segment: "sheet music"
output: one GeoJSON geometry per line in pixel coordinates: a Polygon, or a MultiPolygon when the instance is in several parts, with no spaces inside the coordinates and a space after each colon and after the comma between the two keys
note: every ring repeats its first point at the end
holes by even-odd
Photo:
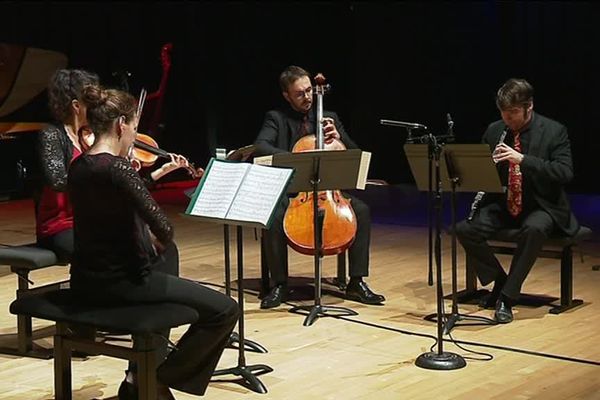
{"type": "Polygon", "coordinates": [[[270,217],[293,171],[292,169],[280,168],[275,168],[258,165],[253,165],[247,174],[234,200],[227,217],[229,219],[243,221],[256,221],[266,226],[270,217]]]}
{"type": "Polygon", "coordinates": [[[224,218],[226,217],[234,198],[247,171],[251,164],[220,162],[214,160],[212,163],[202,187],[189,214],[199,216],[218,218],[224,218]]]}
{"type": "Polygon", "coordinates": [[[370,152],[362,152],[358,175],[356,189],[364,190],[366,185],[368,172],[370,164],[371,154],[370,152]]]}

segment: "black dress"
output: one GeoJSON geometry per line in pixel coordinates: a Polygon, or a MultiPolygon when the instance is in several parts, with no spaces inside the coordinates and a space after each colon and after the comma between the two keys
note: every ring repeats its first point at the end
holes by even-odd
{"type": "MultiPolygon", "coordinates": [[[[151,196],[140,177],[127,160],[105,153],[92,155],[84,154],[74,161],[69,169],[68,188],[73,207],[74,223],[74,252],[71,268],[71,287],[75,294],[83,301],[106,305],[166,302],[184,304],[197,310],[200,319],[190,326],[177,345],[177,350],[173,350],[158,368],[158,380],[172,388],[193,394],[203,394],[237,320],[238,310],[237,304],[231,298],[192,281],[177,277],[177,253],[172,243],[173,229],[166,216],[151,196]],[[160,254],[156,254],[150,239],[148,228],[167,249],[160,254]]],[[[163,348],[166,355],[166,341],[163,348]]]]}

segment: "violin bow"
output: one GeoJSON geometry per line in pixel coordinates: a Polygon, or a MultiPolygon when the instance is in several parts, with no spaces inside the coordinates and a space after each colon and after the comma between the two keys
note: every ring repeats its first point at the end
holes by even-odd
{"type": "Polygon", "coordinates": [[[136,111],[137,119],[138,124],[141,118],[141,114],[143,109],[147,94],[147,90],[144,88],[142,88],[139,97],[138,102],[137,113],[136,111]]]}

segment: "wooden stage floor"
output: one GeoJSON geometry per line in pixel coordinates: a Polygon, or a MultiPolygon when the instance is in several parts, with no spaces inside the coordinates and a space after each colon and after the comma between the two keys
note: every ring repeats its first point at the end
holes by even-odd
{"type": "MultiPolygon", "coordinates": [[[[435,289],[427,285],[427,228],[374,224],[372,235],[370,286],[387,297],[385,306],[368,306],[344,300],[333,286],[325,285],[324,304],[345,306],[357,311],[360,315],[343,319],[321,318],[311,327],[303,327],[304,316],[288,312],[293,304],[311,304],[313,259],[290,251],[290,271],[296,299],[274,310],[260,310],[256,292],[259,274],[259,250],[252,230],[245,229],[245,282],[249,290],[245,298],[246,336],[268,348],[268,354],[245,353],[247,364],[268,364],[274,371],[259,377],[269,390],[265,395],[257,394],[238,384],[233,376],[215,380],[210,386],[204,398],[217,400],[242,399],[434,399],[600,399],[600,272],[591,269],[600,262],[597,254],[575,259],[574,293],[585,301],[584,306],[560,315],[550,315],[546,306],[534,307],[516,306],[514,323],[497,326],[460,326],[453,330],[452,337],[469,350],[491,354],[493,360],[483,361],[484,356],[459,348],[445,336],[444,349],[468,357],[466,368],[453,371],[429,371],[414,366],[414,359],[434,345],[436,325],[422,318],[436,310],[435,289]]],[[[176,240],[180,251],[182,276],[208,283],[221,290],[224,260],[221,227],[181,217],[182,206],[165,206],[176,228],[176,240]]],[[[53,361],[0,355],[0,399],[25,400],[53,399],[53,361]]],[[[101,356],[73,362],[73,399],[114,399],[127,362],[101,356]]],[[[30,200],[0,202],[0,244],[23,244],[33,240],[34,224],[30,200]]],[[[16,279],[6,266],[0,266],[0,346],[15,340],[16,319],[7,310],[15,295],[16,279]]],[[[539,259],[525,284],[523,292],[559,296],[559,260],[539,259]]],[[[53,267],[33,273],[31,279],[37,284],[49,283],[69,276],[66,267],[53,267]]],[[[37,344],[52,347],[51,326],[47,321],[34,320],[37,344]]],[[[450,239],[444,236],[444,291],[450,291],[450,239]]],[[[223,368],[237,365],[237,350],[226,349],[219,366],[223,368]]],[[[491,316],[493,311],[479,309],[476,305],[460,305],[461,313],[491,316]]],[[[335,273],[335,256],[324,260],[324,275],[331,278],[335,273]]],[[[463,283],[464,255],[459,249],[459,288],[463,283]]],[[[185,328],[179,328],[171,334],[174,341],[180,337],[185,328]]],[[[174,391],[176,399],[191,399],[195,397],[174,391]]]]}

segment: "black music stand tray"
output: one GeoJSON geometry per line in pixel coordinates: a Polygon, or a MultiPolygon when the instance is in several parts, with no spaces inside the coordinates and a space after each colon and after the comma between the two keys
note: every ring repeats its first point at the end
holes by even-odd
{"type": "MultiPolygon", "coordinates": [[[[271,159],[271,165],[275,166],[295,168],[295,174],[292,182],[288,188],[288,193],[303,192],[313,192],[313,220],[315,249],[321,249],[322,241],[322,229],[325,216],[323,210],[318,208],[318,191],[327,190],[364,189],[370,160],[370,153],[356,149],[340,151],[313,151],[297,153],[279,153],[264,158],[271,159]]],[[[322,251],[315,251],[314,257],[315,273],[315,293],[314,306],[295,306],[289,311],[303,314],[308,313],[302,325],[311,326],[318,317],[331,316],[343,316],[358,315],[357,312],[344,307],[321,305],[321,299],[322,251]]],[[[255,159],[258,164],[263,162],[255,159]]]]}
{"type": "MultiPolygon", "coordinates": [[[[492,193],[497,193],[503,191],[495,165],[492,160],[489,146],[485,144],[446,144],[442,150],[441,171],[441,189],[451,193],[451,209],[452,265],[452,313],[442,315],[445,321],[443,334],[448,334],[459,321],[471,320],[476,322],[467,325],[491,325],[496,324],[495,320],[486,317],[461,315],[458,310],[457,291],[457,253],[456,230],[456,192],[473,192],[482,191],[492,193]]],[[[428,160],[427,145],[407,145],[405,147],[419,190],[426,190],[426,177],[423,172],[428,160]]],[[[425,319],[432,321],[436,320],[437,314],[428,315],[425,319]]]]}

